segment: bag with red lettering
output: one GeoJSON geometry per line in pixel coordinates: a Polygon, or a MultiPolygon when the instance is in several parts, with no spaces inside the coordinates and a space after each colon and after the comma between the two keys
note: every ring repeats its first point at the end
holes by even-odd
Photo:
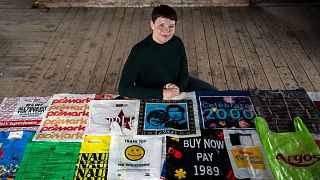
{"type": "Polygon", "coordinates": [[[92,179],[90,178],[99,179],[106,179],[107,175],[108,164],[108,160],[110,143],[111,136],[86,136],[84,140],[84,142],[82,142],[78,159],[75,172],[74,179],[92,179]]]}
{"type": "Polygon", "coordinates": [[[294,118],[294,123],[296,131],[294,132],[277,133],[270,131],[267,123],[264,118],[260,117],[256,117],[255,121],[257,133],[259,134],[265,153],[272,171],[274,175],[277,179],[320,179],[320,151],[317,146],[310,133],[304,124],[300,117],[294,118]]]}

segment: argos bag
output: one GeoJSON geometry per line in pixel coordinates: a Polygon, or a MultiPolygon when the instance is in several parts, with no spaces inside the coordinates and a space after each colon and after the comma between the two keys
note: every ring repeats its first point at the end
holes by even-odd
{"type": "Polygon", "coordinates": [[[274,175],[277,179],[320,179],[320,151],[308,130],[299,116],[294,119],[295,130],[297,131],[293,132],[277,133],[270,131],[267,123],[264,118],[258,117],[255,120],[257,133],[259,134],[265,153],[272,171],[274,175]]]}

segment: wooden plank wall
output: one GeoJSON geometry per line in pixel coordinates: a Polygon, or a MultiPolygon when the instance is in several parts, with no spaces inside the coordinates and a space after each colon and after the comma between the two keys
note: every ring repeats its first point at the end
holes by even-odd
{"type": "Polygon", "coordinates": [[[120,0],[122,1],[116,0],[35,0],[36,5],[40,7],[54,8],[67,7],[152,7],[157,6],[161,4],[167,4],[174,7],[192,7],[209,6],[240,7],[245,7],[249,6],[249,3],[253,3],[253,1],[247,0],[120,0]]]}
{"type": "MultiPolygon", "coordinates": [[[[149,19],[152,8],[89,8],[51,9],[47,12],[37,9],[22,8],[5,8],[0,10],[0,101],[3,97],[16,96],[43,96],[55,93],[116,93],[122,68],[133,45],[144,38],[150,33],[149,19]]],[[[252,8],[186,7],[176,8],[179,18],[176,34],[182,38],[185,44],[190,74],[197,76],[223,90],[272,89],[293,89],[301,87],[309,91],[320,91],[320,7],[298,6],[283,6],[277,7],[269,6],[252,8]]]]}

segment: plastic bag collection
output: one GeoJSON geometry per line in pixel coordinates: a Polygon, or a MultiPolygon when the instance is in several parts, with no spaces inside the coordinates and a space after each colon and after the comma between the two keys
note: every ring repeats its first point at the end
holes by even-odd
{"type": "Polygon", "coordinates": [[[56,94],[51,97],[26,97],[6,98],[0,105],[0,128],[1,132],[0,145],[0,174],[2,178],[27,179],[168,179],[320,179],[320,150],[316,143],[318,139],[320,125],[319,112],[315,107],[318,95],[308,95],[304,90],[282,91],[254,91],[223,91],[183,93],[175,99],[167,101],[155,100],[115,100],[117,95],[108,95],[107,99],[99,95],[56,94]]]}

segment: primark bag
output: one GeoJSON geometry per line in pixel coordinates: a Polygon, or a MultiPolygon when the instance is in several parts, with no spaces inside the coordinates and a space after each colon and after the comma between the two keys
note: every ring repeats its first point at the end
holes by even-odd
{"type": "Polygon", "coordinates": [[[291,132],[277,133],[270,131],[267,122],[261,117],[257,117],[255,120],[257,133],[259,134],[265,153],[272,171],[274,175],[277,179],[304,179],[313,180],[320,179],[320,161],[320,151],[308,130],[299,116],[294,119],[295,132],[291,132]]]}
{"type": "Polygon", "coordinates": [[[76,167],[74,179],[88,179],[92,178],[97,179],[106,179],[107,175],[108,163],[109,150],[111,137],[109,136],[86,136],[84,140],[81,144],[80,152],[79,155],[76,167]]]}

